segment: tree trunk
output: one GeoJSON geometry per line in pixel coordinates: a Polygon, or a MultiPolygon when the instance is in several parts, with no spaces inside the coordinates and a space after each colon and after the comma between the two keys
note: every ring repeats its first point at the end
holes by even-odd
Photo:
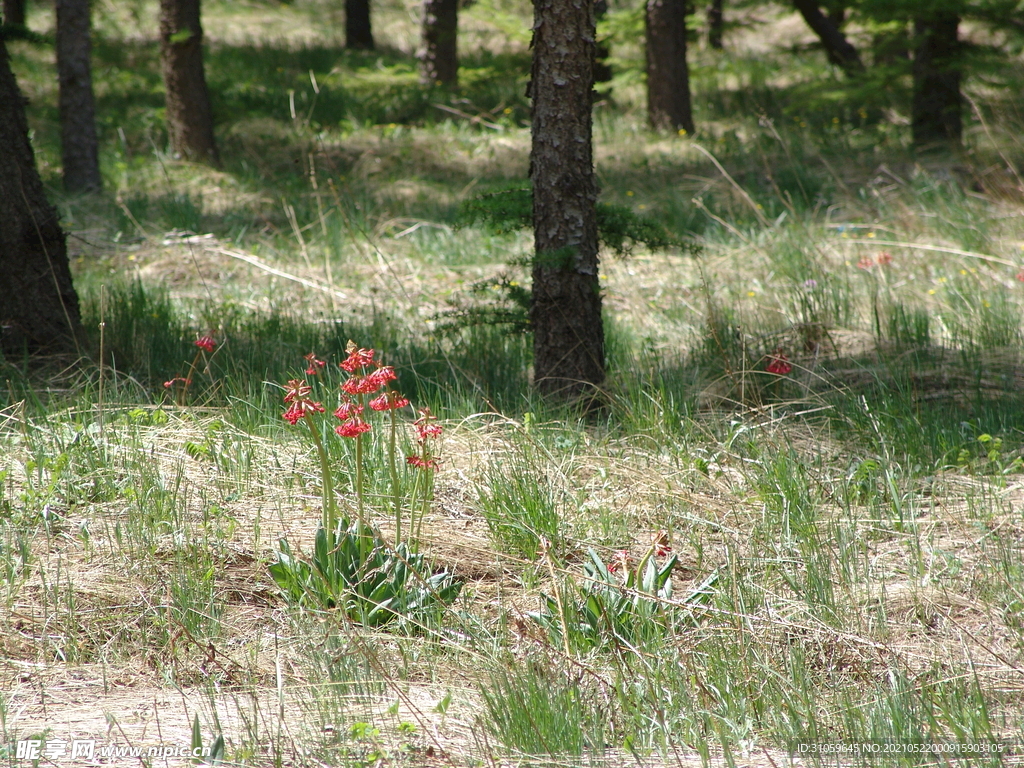
{"type": "Polygon", "coordinates": [[[167,123],[172,151],[184,159],[218,165],[219,159],[214,138],[212,111],[204,73],[202,48],[203,34],[200,22],[200,0],[160,0],[161,61],[166,94],[167,123]]]}
{"type": "Polygon", "coordinates": [[[77,298],[71,280],[64,234],[60,226],[56,209],[48,203],[36,166],[24,110],[25,102],[11,70],[5,45],[0,37],[0,276],[0,353],[11,355],[30,353],[77,353],[84,338],[77,298]]]}
{"type": "Polygon", "coordinates": [[[865,68],[858,52],[841,31],[832,18],[823,14],[816,0],[794,0],[794,5],[822,43],[829,61],[842,69],[847,76],[856,76],[862,74],[865,68]]]}
{"type": "Polygon", "coordinates": [[[652,127],[658,129],[682,129],[690,133],[694,131],[691,107],[688,66],[686,56],[686,0],[647,0],[646,13],[647,83],[649,121],[652,127]]]}
{"type": "Polygon", "coordinates": [[[26,20],[26,4],[25,0],[3,0],[3,23],[6,25],[12,25],[25,26],[26,20]]]}
{"type": "Polygon", "coordinates": [[[961,71],[960,44],[958,37],[959,16],[951,13],[938,13],[932,16],[915,18],[914,41],[912,119],[912,134],[915,147],[922,148],[935,144],[960,145],[962,132],[962,98],[960,90],[961,71]]]}
{"type": "Polygon", "coordinates": [[[598,243],[595,205],[598,191],[593,165],[592,142],[592,88],[595,36],[592,0],[534,0],[533,59],[530,90],[532,101],[532,147],[529,171],[533,189],[533,220],[535,240],[530,318],[534,337],[534,385],[543,393],[570,398],[586,393],[604,380],[604,342],[598,274],[598,243]]]}
{"type": "Polygon", "coordinates": [[[423,0],[423,51],[421,59],[421,75],[424,82],[430,84],[444,84],[453,85],[457,83],[458,71],[457,39],[458,23],[458,0],[423,0]]]}
{"type": "Polygon", "coordinates": [[[719,50],[723,49],[723,31],[724,25],[723,4],[723,0],[712,0],[707,9],[708,43],[712,49],[719,50]]]}
{"type": "Polygon", "coordinates": [[[345,0],[346,22],[346,47],[353,49],[374,50],[375,46],[372,32],[369,0],[345,0]]]}
{"type": "Polygon", "coordinates": [[[90,13],[89,0],[56,0],[57,29],[56,34],[56,48],[59,83],[59,105],[62,139],[63,176],[65,189],[69,192],[98,190],[101,186],[95,118],[95,106],[91,78],[91,64],[90,13]]]}

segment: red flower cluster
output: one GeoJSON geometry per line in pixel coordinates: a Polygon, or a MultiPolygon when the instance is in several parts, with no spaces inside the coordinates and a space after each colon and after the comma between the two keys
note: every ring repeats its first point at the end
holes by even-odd
{"type": "Polygon", "coordinates": [[[353,342],[350,342],[347,349],[349,353],[349,357],[344,361],[339,364],[342,369],[353,374],[356,370],[368,367],[374,363],[375,350],[358,348],[353,342]]]}
{"type": "Polygon", "coordinates": [[[1016,274],[1015,278],[1017,281],[1024,282],[1024,269],[1022,269],[1016,274]]]}
{"type": "Polygon", "coordinates": [[[856,266],[861,269],[867,270],[872,268],[876,265],[881,266],[886,266],[892,263],[893,260],[891,254],[887,251],[880,251],[875,259],[867,256],[861,258],[858,262],[856,266]]]}
{"type": "Polygon", "coordinates": [[[343,391],[352,395],[374,394],[389,382],[397,378],[393,368],[389,366],[383,366],[364,376],[358,376],[348,379],[342,386],[343,391]]]}
{"type": "Polygon", "coordinates": [[[335,417],[344,422],[335,428],[335,432],[341,437],[355,437],[370,430],[371,426],[360,417],[365,407],[345,400],[334,413],[335,417]]]}
{"type": "Polygon", "coordinates": [[[620,550],[615,552],[612,559],[608,565],[608,571],[611,573],[616,573],[620,571],[624,571],[628,569],[630,562],[630,556],[628,550],[620,550]]]}
{"type": "Polygon", "coordinates": [[[428,441],[434,438],[439,438],[443,431],[441,426],[432,422],[436,421],[436,417],[431,413],[430,409],[425,407],[419,410],[420,417],[414,421],[413,425],[417,432],[417,437],[420,448],[420,454],[408,456],[406,460],[409,465],[424,469],[436,470],[438,466],[437,461],[431,457],[431,453],[428,441]]]}
{"type": "Polygon", "coordinates": [[[385,411],[403,408],[409,405],[410,401],[393,390],[381,394],[369,402],[370,408],[375,411],[385,411]]]}
{"type": "Polygon", "coordinates": [[[321,403],[312,401],[308,396],[313,389],[303,380],[294,379],[288,381],[284,402],[290,404],[288,409],[283,414],[283,418],[293,425],[309,413],[316,412],[324,412],[325,410],[321,403]]]}
{"type": "Polygon", "coordinates": [[[304,371],[308,375],[318,375],[325,366],[326,362],[318,359],[313,352],[303,356],[309,363],[309,367],[304,371]]]}
{"type": "Polygon", "coordinates": [[[792,367],[782,349],[778,348],[769,357],[769,363],[766,368],[766,372],[781,376],[787,375],[792,371],[792,367]]]}
{"type": "Polygon", "coordinates": [[[201,337],[194,342],[194,345],[203,350],[209,353],[213,352],[216,346],[216,342],[214,338],[208,335],[201,337]]]}
{"type": "Polygon", "coordinates": [[[655,535],[653,543],[655,557],[663,557],[671,554],[672,549],[668,532],[664,530],[659,530],[655,535]]]}

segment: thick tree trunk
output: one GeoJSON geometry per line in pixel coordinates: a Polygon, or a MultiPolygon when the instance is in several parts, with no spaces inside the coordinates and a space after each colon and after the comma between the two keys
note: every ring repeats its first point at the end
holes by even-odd
{"type": "Polygon", "coordinates": [[[822,13],[817,0],[794,0],[794,4],[807,23],[819,38],[831,63],[839,67],[849,76],[857,76],[864,72],[865,68],[858,52],[841,31],[833,18],[822,13]]]}
{"type": "Polygon", "coordinates": [[[962,111],[960,45],[958,38],[959,17],[948,12],[915,19],[914,38],[912,121],[913,144],[920,149],[935,144],[960,145],[962,132],[962,111]]]}
{"type": "Polygon", "coordinates": [[[15,25],[24,26],[26,22],[26,4],[25,0],[3,0],[2,11],[3,9],[3,23],[7,25],[15,25]]]}
{"type": "Polygon", "coordinates": [[[48,203],[36,166],[24,110],[25,101],[11,71],[5,45],[0,38],[0,276],[0,353],[17,356],[27,350],[32,353],[77,353],[84,337],[77,298],[71,280],[64,234],[60,226],[56,209],[48,203]]]}
{"type": "Polygon", "coordinates": [[[708,43],[711,48],[717,50],[721,50],[723,46],[723,31],[724,25],[723,0],[712,0],[707,9],[708,43]]]}
{"type": "Polygon", "coordinates": [[[457,36],[458,26],[458,0],[423,0],[423,51],[421,55],[421,75],[424,82],[430,84],[456,84],[458,76],[457,36]]]}
{"type": "Polygon", "coordinates": [[[652,127],[660,129],[669,128],[693,133],[694,129],[691,107],[688,66],[686,55],[686,20],[687,0],[648,0],[646,10],[647,86],[649,121],[652,127]]]}
{"type": "Polygon", "coordinates": [[[183,158],[194,161],[220,164],[214,138],[212,110],[204,73],[202,48],[203,34],[200,22],[200,0],[160,0],[161,61],[166,94],[167,123],[172,151],[183,158]]]}
{"type": "Polygon", "coordinates": [[[374,50],[375,46],[372,32],[369,0],[345,0],[346,21],[345,25],[346,33],[346,47],[353,49],[374,50]]]}
{"type": "Polygon", "coordinates": [[[70,192],[98,190],[101,186],[95,118],[95,107],[91,77],[91,64],[90,11],[89,0],[56,0],[57,29],[56,36],[56,48],[59,84],[59,102],[62,139],[63,174],[65,189],[70,192]]]}
{"type": "Polygon", "coordinates": [[[534,0],[533,61],[530,94],[532,98],[532,145],[530,171],[533,189],[533,216],[535,248],[530,318],[534,337],[534,383],[541,392],[570,398],[587,392],[604,380],[604,342],[598,274],[598,243],[595,205],[598,191],[593,165],[592,142],[592,86],[595,34],[592,0],[534,0]]]}

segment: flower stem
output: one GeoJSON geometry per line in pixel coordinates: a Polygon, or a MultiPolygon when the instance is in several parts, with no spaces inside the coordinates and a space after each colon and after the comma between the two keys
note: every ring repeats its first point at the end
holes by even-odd
{"type": "Polygon", "coordinates": [[[390,415],[390,425],[389,448],[390,468],[396,531],[396,546],[401,545],[402,537],[401,512],[399,495],[398,478],[396,463],[396,432],[397,428],[396,421],[395,409],[393,408],[389,411],[390,415]]]}
{"type": "Polygon", "coordinates": [[[333,542],[334,530],[336,523],[336,502],[333,487],[333,479],[330,469],[328,458],[318,428],[313,419],[304,419],[309,427],[311,435],[317,450],[321,467],[323,502],[323,524],[329,540],[333,542]]]}
{"type": "Polygon", "coordinates": [[[202,353],[202,350],[198,350],[193,359],[185,379],[184,385],[180,393],[178,405],[179,407],[183,407],[187,398],[187,393],[192,381],[196,366],[202,353]]]}

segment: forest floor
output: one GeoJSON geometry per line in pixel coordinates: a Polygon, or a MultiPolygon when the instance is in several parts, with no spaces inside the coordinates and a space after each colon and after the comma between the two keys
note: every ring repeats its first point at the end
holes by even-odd
{"type": "MultiPolygon", "coordinates": [[[[345,52],[336,2],[207,2],[208,67],[223,168],[179,162],[165,152],[154,2],[95,3],[95,71],[106,191],[94,197],[62,195],[52,51],[23,41],[11,45],[42,173],[63,215],[85,324],[110,364],[41,371],[15,359],[4,364],[0,411],[0,752],[10,765],[75,763],[70,757],[19,760],[18,743],[94,740],[94,765],[185,765],[186,756],[148,754],[149,747],[214,747],[222,765],[1003,765],[1024,762],[1024,235],[1019,58],[1003,57],[1001,75],[966,80],[971,103],[963,153],[913,154],[908,145],[906,77],[867,95],[830,70],[797,16],[764,4],[735,17],[722,53],[695,42],[692,57],[696,136],[651,133],[645,126],[638,12],[615,6],[606,25],[616,76],[595,107],[595,153],[603,200],[655,221],[680,242],[665,250],[601,254],[609,375],[596,410],[542,402],[530,389],[530,336],[474,318],[520,318],[531,237],[466,219],[465,203],[524,184],[529,160],[529,9],[506,0],[480,0],[461,12],[461,86],[426,90],[416,75],[417,3],[374,5],[379,52],[345,52]],[[366,516],[396,611],[367,614],[370,605],[302,570],[332,503],[348,522],[366,516]],[[400,413],[393,447],[387,414],[373,413],[360,445],[333,433],[349,339],[394,367],[411,406],[400,413]],[[289,379],[307,379],[326,411],[289,426],[283,399],[289,379]],[[424,448],[413,421],[422,406],[437,414],[436,473],[404,461],[424,448]],[[462,585],[456,600],[442,600],[443,587],[445,571],[462,585]],[[143,748],[141,756],[100,754],[109,745],[143,748]],[[278,579],[285,563],[301,584],[291,590],[278,579]]],[[[32,5],[31,28],[52,27],[46,8],[32,5]]]]}

